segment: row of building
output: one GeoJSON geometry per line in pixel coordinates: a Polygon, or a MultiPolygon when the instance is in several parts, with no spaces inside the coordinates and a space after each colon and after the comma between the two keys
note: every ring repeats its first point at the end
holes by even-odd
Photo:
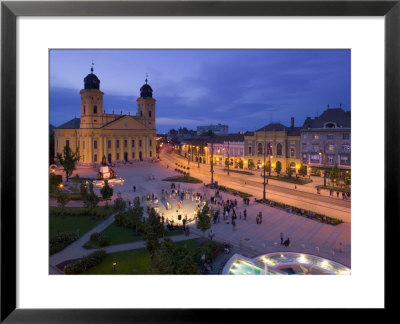
{"type": "Polygon", "coordinates": [[[207,136],[200,136],[186,139],[179,144],[175,144],[175,151],[190,161],[210,165],[213,158],[214,165],[224,166],[228,163],[233,168],[254,168],[263,169],[264,159],[267,166],[271,164],[273,171],[279,161],[283,171],[289,166],[295,173],[303,165],[307,167],[307,173],[324,169],[329,170],[336,165],[343,171],[351,170],[351,115],[349,111],[345,111],[341,108],[328,108],[320,116],[313,118],[307,117],[302,127],[295,127],[293,116],[289,127],[279,123],[271,123],[253,132],[248,132],[241,134],[235,134],[207,136]]]}
{"type": "MultiPolygon", "coordinates": [[[[225,166],[226,159],[231,167],[238,168],[263,168],[265,156],[267,166],[270,162],[273,170],[279,161],[283,171],[289,166],[296,172],[304,164],[308,170],[330,168],[336,164],[344,171],[350,169],[351,155],[351,135],[350,112],[346,112],[341,108],[328,108],[320,116],[313,118],[308,117],[304,122],[302,127],[295,127],[293,117],[289,127],[278,123],[271,123],[255,131],[238,134],[225,134],[228,130],[228,125],[218,125],[212,129],[208,126],[197,129],[203,136],[195,136],[192,131],[181,130],[190,137],[183,136],[180,143],[175,144],[176,151],[190,161],[200,163],[211,164],[212,158],[215,165],[225,166]],[[204,136],[207,130],[212,136],[204,136]]],[[[69,146],[71,150],[79,152],[79,164],[92,165],[106,159],[108,163],[152,159],[157,156],[156,113],[156,101],[153,97],[153,90],[147,82],[140,88],[140,96],[137,100],[137,110],[135,115],[125,114],[106,113],[103,107],[103,93],[100,89],[100,80],[93,72],[93,66],[91,72],[84,79],[84,87],[80,92],[80,118],[75,118],[54,129],[54,157],[63,152],[64,146],[69,146]]]]}

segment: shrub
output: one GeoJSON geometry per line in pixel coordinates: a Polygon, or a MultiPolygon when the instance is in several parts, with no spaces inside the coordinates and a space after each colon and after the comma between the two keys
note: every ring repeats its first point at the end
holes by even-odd
{"type": "Polygon", "coordinates": [[[90,268],[91,268],[97,265],[103,261],[106,256],[106,252],[103,250],[99,250],[101,251],[96,251],[86,256],[79,260],[73,262],[64,267],[64,273],[67,274],[78,274],[83,272],[90,268]]]}
{"type": "Polygon", "coordinates": [[[62,177],[61,175],[57,175],[53,173],[50,173],[49,180],[49,188],[50,192],[54,192],[62,182],[62,177]]]}
{"type": "Polygon", "coordinates": [[[113,195],[113,188],[111,188],[108,184],[108,180],[104,180],[104,185],[102,189],[100,191],[101,194],[103,199],[110,199],[113,195]]]}
{"type": "Polygon", "coordinates": [[[55,236],[51,238],[50,239],[50,255],[51,255],[60,251],[73,242],[79,238],[79,236],[78,232],[74,232],[70,233],[69,232],[65,232],[63,233],[59,233],[55,236]]]}

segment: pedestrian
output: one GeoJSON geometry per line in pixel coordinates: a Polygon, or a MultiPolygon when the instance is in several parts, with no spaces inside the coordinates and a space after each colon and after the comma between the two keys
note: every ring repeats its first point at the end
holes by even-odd
{"type": "Polygon", "coordinates": [[[235,229],[236,223],[234,219],[232,221],[233,231],[235,231],[235,229]]]}
{"type": "Polygon", "coordinates": [[[136,192],[136,186],[134,184],[133,188],[133,191],[136,192]]]}
{"type": "Polygon", "coordinates": [[[246,207],[243,212],[244,219],[246,222],[247,216],[247,212],[246,207]]]}
{"type": "Polygon", "coordinates": [[[282,233],[281,231],[280,236],[281,245],[283,245],[283,231],[282,233]]]}
{"type": "Polygon", "coordinates": [[[336,192],[337,198],[339,198],[339,191],[336,192]]]}
{"type": "Polygon", "coordinates": [[[294,186],[296,190],[297,188],[296,184],[295,186],[294,186]]]}
{"type": "Polygon", "coordinates": [[[241,220],[242,219],[242,215],[240,211],[239,213],[239,219],[241,220]]]}
{"type": "Polygon", "coordinates": [[[342,192],[342,200],[346,199],[345,198],[345,194],[346,193],[342,192]]]}

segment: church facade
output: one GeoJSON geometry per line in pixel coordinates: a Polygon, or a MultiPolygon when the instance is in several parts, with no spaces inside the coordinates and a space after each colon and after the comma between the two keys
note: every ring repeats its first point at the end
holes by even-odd
{"type": "Polygon", "coordinates": [[[91,165],[101,162],[104,158],[110,164],[116,162],[129,162],[152,159],[156,157],[156,147],[155,100],[152,95],[153,90],[147,82],[140,88],[140,96],[137,100],[137,111],[135,116],[118,114],[106,114],[103,108],[103,93],[100,89],[100,81],[91,68],[91,73],[84,78],[84,89],[80,90],[81,100],[81,113],[80,118],[75,118],[56,128],[54,134],[55,158],[58,153],[63,153],[64,148],[67,144],[73,152],[78,151],[80,165],[91,165]]]}

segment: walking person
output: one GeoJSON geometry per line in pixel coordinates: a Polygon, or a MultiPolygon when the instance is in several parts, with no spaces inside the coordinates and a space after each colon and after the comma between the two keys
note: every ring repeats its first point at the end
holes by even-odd
{"type": "Polygon", "coordinates": [[[235,229],[236,223],[234,219],[232,221],[233,231],[235,231],[235,229]]]}
{"type": "Polygon", "coordinates": [[[244,221],[246,221],[247,216],[247,212],[246,207],[243,212],[244,221]]]}
{"type": "Polygon", "coordinates": [[[133,191],[136,192],[136,186],[134,184],[133,188],[133,191]]]}
{"type": "Polygon", "coordinates": [[[281,232],[280,235],[280,239],[281,243],[279,244],[283,245],[283,241],[284,243],[283,238],[283,232],[281,232]]]}
{"type": "Polygon", "coordinates": [[[339,198],[339,191],[336,192],[337,198],[339,198]]]}

